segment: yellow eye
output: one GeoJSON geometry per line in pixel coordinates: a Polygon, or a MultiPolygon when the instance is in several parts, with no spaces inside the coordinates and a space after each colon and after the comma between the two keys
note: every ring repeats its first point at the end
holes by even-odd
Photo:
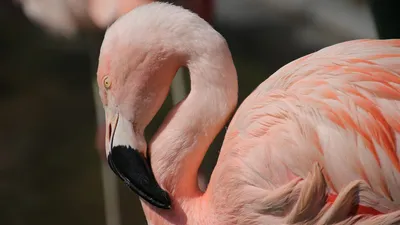
{"type": "Polygon", "coordinates": [[[103,82],[104,87],[107,89],[109,89],[111,86],[111,82],[108,76],[105,76],[103,82]]]}

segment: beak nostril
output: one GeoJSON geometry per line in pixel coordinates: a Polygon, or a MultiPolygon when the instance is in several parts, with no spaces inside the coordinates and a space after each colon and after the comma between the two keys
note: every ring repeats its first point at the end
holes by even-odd
{"type": "Polygon", "coordinates": [[[109,124],[108,127],[108,140],[112,139],[111,138],[111,124],[109,124]]]}

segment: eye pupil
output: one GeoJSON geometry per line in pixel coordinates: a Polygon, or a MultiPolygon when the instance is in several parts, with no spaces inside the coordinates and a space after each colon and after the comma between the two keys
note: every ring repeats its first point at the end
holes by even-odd
{"type": "Polygon", "coordinates": [[[109,89],[111,85],[111,82],[110,82],[108,77],[106,76],[104,79],[104,87],[107,89],[109,89]]]}

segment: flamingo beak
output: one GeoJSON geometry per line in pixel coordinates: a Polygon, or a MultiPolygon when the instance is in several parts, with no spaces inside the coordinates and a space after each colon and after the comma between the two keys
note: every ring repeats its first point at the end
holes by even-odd
{"type": "Polygon", "coordinates": [[[109,165],[112,170],[126,185],[143,199],[152,205],[162,209],[171,209],[171,201],[167,192],[162,189],[157,182],[152,171],[149,158],[138,150],[136,142],[132,124],[119,114],[113,114],[109,112],[106,112],[106,118],[107,124],[109,124],[106,137],[106,144],[107,158],[109,165]]]}

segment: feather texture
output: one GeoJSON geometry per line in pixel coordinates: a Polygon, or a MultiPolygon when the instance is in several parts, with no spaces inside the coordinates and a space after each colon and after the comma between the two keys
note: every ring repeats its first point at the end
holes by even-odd
{"type": "MultiPolygon", "coordinates": [[[[257,88],[240,106],[228,129],[215,174],[221,186],[215,185],[215,199],[222,195],[219,190],[223,186],[222,190],[233,189],[232,194],[222,199],[229,204],[245,205],[250,199],[243,196],[249,186],[267,190],[274,190],[298,177],[306,178],[314,163],[321,164],[329,192],[347,197],[366,185],[370,186],[373,194],[364,195],[366,201],[360,201],[361,205],[386,213],[399,209],[400,203],[399,123],[400,111],[400,40],[354,40],[331,46],[301,58],[290,63],[279,70],[257,88]],[[231,172],[236,179],[218,172],[222,168],[231,172]],[[230,202],[231,196],[235,196],[242,202],[230,202]],[[365,183],[353,183],[361,180],[365,183]]],[[[339,211],[351,203],[340,200],[339,211]]],[[[328,223],[333,221],[325,216],[321,219],[328,223]]],[[[334,213],[336,218],[345,218],[334,213]]]]}

